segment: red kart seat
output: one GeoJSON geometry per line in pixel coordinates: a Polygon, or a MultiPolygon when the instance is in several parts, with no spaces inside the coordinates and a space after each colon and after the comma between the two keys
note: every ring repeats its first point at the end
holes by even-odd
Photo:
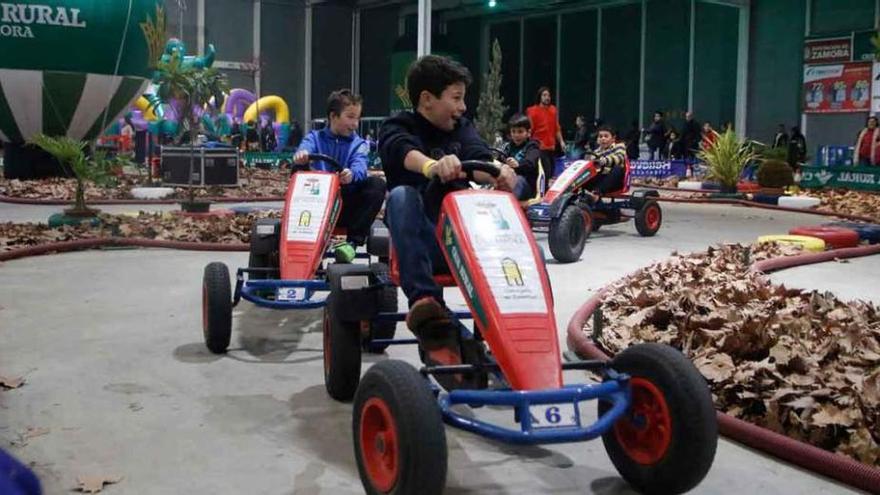
{"type": "Polygon", "coordinates": [[[605,197],[618,198],[622,198],[626,196],[629,192],[631,179],[630,176],[630,162],[628,158],[626,158],[625,163],[625,173],[623,183],[623,187],[619,190],[608,193],[604,195],[605,197]]]}
{"type": "MultiPolygon", "coordinates": [[[[399,266],[397,259],[395,250],[392,245],[390,249],[389,258],[389,275],[393,284],[400,286],[399,266]]],[[[455,279],[450,273],[439,273],[433,275],[435,282],[442,287],[453,287],[457,286],[455,279]]]]}

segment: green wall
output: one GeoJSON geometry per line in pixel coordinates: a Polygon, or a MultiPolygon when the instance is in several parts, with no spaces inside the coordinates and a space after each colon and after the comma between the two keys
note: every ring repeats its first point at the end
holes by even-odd
{"type": "MultiPolygon", "coordinates": [[[[806,0],[811,2],[811,20],[810,31],[811,35],[830,34],[848,31],[874,28],[875,18],[875,0],[806,0]]],[[[794,21],[794,14],[789,19],[794,21]]]]}
{"type": "Polygon", "coordinates": [[[606,8],[602,10],[601,80],[600,95],[600,117],[621,132],[626,129],[631,121],[638,120],[640,93],[641,13],[641,4],[632,4],[618,7],[606,8]]]}
{"type": "Polygon", "coordinates": [[[724,123],[735,121],[738,35],[739,27],[739,9],[732,7],[714,4],[698,3],[696,7],[694,61],[693,108],[696,119],[701,122],[709,121],[715,129],[720,131],[724,123]]]}
{"type": "Polygon", "coordinates": [[[595,115],[596,61],[596,40],[597,14],[595,10],[589,10],[566,15],[562,17],[560,81],[559,98],[559,117],[563,128],[570,133],[574,130],[574,122],[576,115],[584,115],[590,122],[595,115]]]}
{"type": "Polygon", "coordinates": [[[545,17],[527,18],[524,23],[523,90],[523,99],[522,106],[526,107],[535,103],[538,87],[550,87],[555,102],[556,72],[557,17],[545,17]]]}
{"type": "Polygon", "coordinates": [[[647,5],[646,53],[645,62],[645,86],[643,122],[647,125],[654,111],[661,110],[666,114],[667,123],[673,125],[680,130],[684,113],[688,108],[688,84],[690,41],[690,20],[691,4],[690,0],[650,0],[647,5]]]}
{"type": "Polygon", "coordinates": [[[747,129],[751,138],[766,142],[772,138],[779,123],[785,124],[787,128],[800,123],[803,58],[803,38],[806,10],[804,0],[759,0],[752,3],[749,60],[747,129]]]}
{"type": "Polygon", "coordinates": [[[494,39],[498,39],[502,52],[502,79],[501,92],[505,102],[510,107],[507,116],[522,109],[519,99],[519,68],[520,46],[520,22],[517,20],[498,24],[491,25],[489,39],[490,47],[494,39]]]}

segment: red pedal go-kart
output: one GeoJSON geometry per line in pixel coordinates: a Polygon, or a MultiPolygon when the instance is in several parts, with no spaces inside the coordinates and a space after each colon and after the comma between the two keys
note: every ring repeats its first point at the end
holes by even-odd
{"type": "MultiPolygon", "coordinates": [[[[292,175],[288,185],[282,219],[259,219],[251,229],[248,268],[237,268],[234,294],[230,286],[229,270],[223,262],[212,262],[204,269],[202,306],[204,339],[208,349],[214,353],[225,353],[230,343],[232,326],[232,309],[242,298],[262,307],[273,309],[310,309],[324,307],[327,298],[317,293],[329,292],[324,261],[334,257],[329,250],[332,235],[345,235],[344,231],[335,228],[342,206],[338,173],[343,167],[329,155],[309,154],[310,161],[323,161],[335,168],[335,172],[299,171],[292,175]]],[[[374,337],[388,339],[394,336],[395,322],[378,322],[366,331],[374,337]]],[[[369,252],[387,253],[387,235],[368,239],[367,254],[357,253],[357,257],[370,259],[369,252]]],[[[397,311],[397,290],[388,288],[382,292],[379,304],[384,311],[397,311]]],[[[377,262],[360,266],[380,277],[388,273],[386,253],[377,262]]],[[[373,229],[381,234],[381,223],[377,223],[373,229]]],[[[385,348],[374,346],[368,350],[379,351],[385,348]]]]}
{"type": "Polygon", "coordinates": [[[599,172],[592,160],[579,160],[574,162],[558,177],[539,203],[527,207],[527,218],[535,231],[547,231],[550,253],[557,261],[565,263],[578,261],[583,251],[586,239],[603,225],[625,222],[632,218],[638,233],[644,237],[654,236],[662,224],[662,211],[656,199],[659,195],[656,190],[640,190],[629,194],[629,161],[625,163],[626,170],[623,189],[603,196],[593,203],[583,186],[599,172]]]}
{"type": "MultiPolygon", "coordinates": [[[[512,194],[486,190],[459,190],[444,197],[435,234],[452,273],[435,275],[439,284],[459,287],[470,310],[456,313],[458,319],[474,319],[473,331],[461,325],[462,365],[417,368],[401,360],[386,360],[373,365],[361,379],[361,350],[371,338],[364,330],[376,321],[404,321],[405,313],[379,311],[379,294],[390,283],[396,283],[395,256],[391,252],[391,280],[383,280],[362,266],[334,264],[327,269],[331,291],[324,312],[324,351],[325,383],[328,393],[337,400],[354,400],[353,421],[354,451],[361,479],[367,493],[442,494],[445,485],[447,449],[443,423],[500,441],[516,444],[545,444],[584,441],[601,436],[611,460],[625,480],[640,491],[656,493],[681,493],[699,484],[711,467],[717,444],[717,424],[708,386],[696,368],[675,348],[657,344],[641,344],[626,349],[610,361],[561,362],[550,283],[541,254],[521,207],[512,194]],[[518,429],[494,424],[462,412],[454,405],[511,407],[518,429]],[[463,374],[474,388],[445,391],[430,377],[442,374],[463,374]],[[590,370],[602,376],[602,383],[564,384],[562,370],[590,370]],[[585,402],[597,398],[598,420],[589,425],[583,415],[585,402]]],[[[481,170],[497,176],[499,170],[486,162],[464,162],[465,171],[481,170]]],[[[377,345],[416,343],[416,339],[369,341],[377,345]]]]}

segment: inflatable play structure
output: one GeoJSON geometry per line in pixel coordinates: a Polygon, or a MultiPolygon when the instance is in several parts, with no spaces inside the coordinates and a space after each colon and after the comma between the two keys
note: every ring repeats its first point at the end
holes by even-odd
{"type": "Polygon", "coordinates": [[[56,167],[42,153],[22,145],[39,133],[55,136],[67,136],[79,140],[93,140],[138,98],[148,86],[152,72],[150,67],[158,38],[155,27],[164,24],[163,2],[159,0],[132,0],[128,2],[108,2],[104,0],[53,1],[55,24],[28,22],[22,16],[13,26],[12,36],[0,36],[0,141],[4,141],[6,176],[26,178],[56,167]]]}

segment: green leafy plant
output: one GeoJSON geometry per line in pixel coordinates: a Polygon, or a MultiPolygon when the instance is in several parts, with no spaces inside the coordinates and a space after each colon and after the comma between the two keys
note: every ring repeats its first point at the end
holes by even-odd
{"type": "Polygon", "coordinates": [[[74,204],[72,208],[64,211],[67,215],[85,217],[94,216],[98,211],[87,207],[85,200],[85,182],[90,181],[101,184],[107,180],[113,162],[106,160],[103,155],[96,155],[94,160],[88,160],[85,153],[85,149],[88,144],[84,141],[78,141],[65,136],[53,137],[42,134],[38,134],[32,138],[31,143],[41,148],[53,156],[64,167],[68,167],[74,174],[76,181],[76,188],[74,204]]]}
{"type": "Polygon", "coordinates": [[[721,185],[723,190],[735,190],[741,174],[745,167],[758,157],[751,146],[738,138],[732,130],[727,130],[719,136],[713,145],[698,153],[698,158],[708,166],[708,173],[707,178],[718,181],[721,185]]]}
{"type": "Polygon", "coordinates": [[[503,117],[508,108],[504,103],[504,99],[501,95],[501,88],[502,76],[501,72],[502,54],[499,41],[495,39],[493,43],[489,72],[483,76],[484,81],[477,108],[477,114],[475,125],[480,136],[488,143],[492,143],[495,138],[495,133],[504,129],[503,117]]]}
{"type": "Polygon", "coordinates": [[[157,65],[158,94],[161,101],[170,101],[174,98],[179,104],[179,123],[177,132],[178,144],[185,133],[189,136],[190,153],[189,194],[188,204],[194,204],[194,191],[192,185],[192,178],[195,158],[193,146],[196,138],[198,127],[198,116],[194,110],[196,108],[204,108],[207,113],[215,110],[208,104],[212,97],[217,101],[222,101],[224,92],[228,92],[230,88],[227,77],[216,68],[198,68],[192,65],[183,63],[183,58],[179,51],[175,51],[167,62],[160,60],[157,65]]]}

